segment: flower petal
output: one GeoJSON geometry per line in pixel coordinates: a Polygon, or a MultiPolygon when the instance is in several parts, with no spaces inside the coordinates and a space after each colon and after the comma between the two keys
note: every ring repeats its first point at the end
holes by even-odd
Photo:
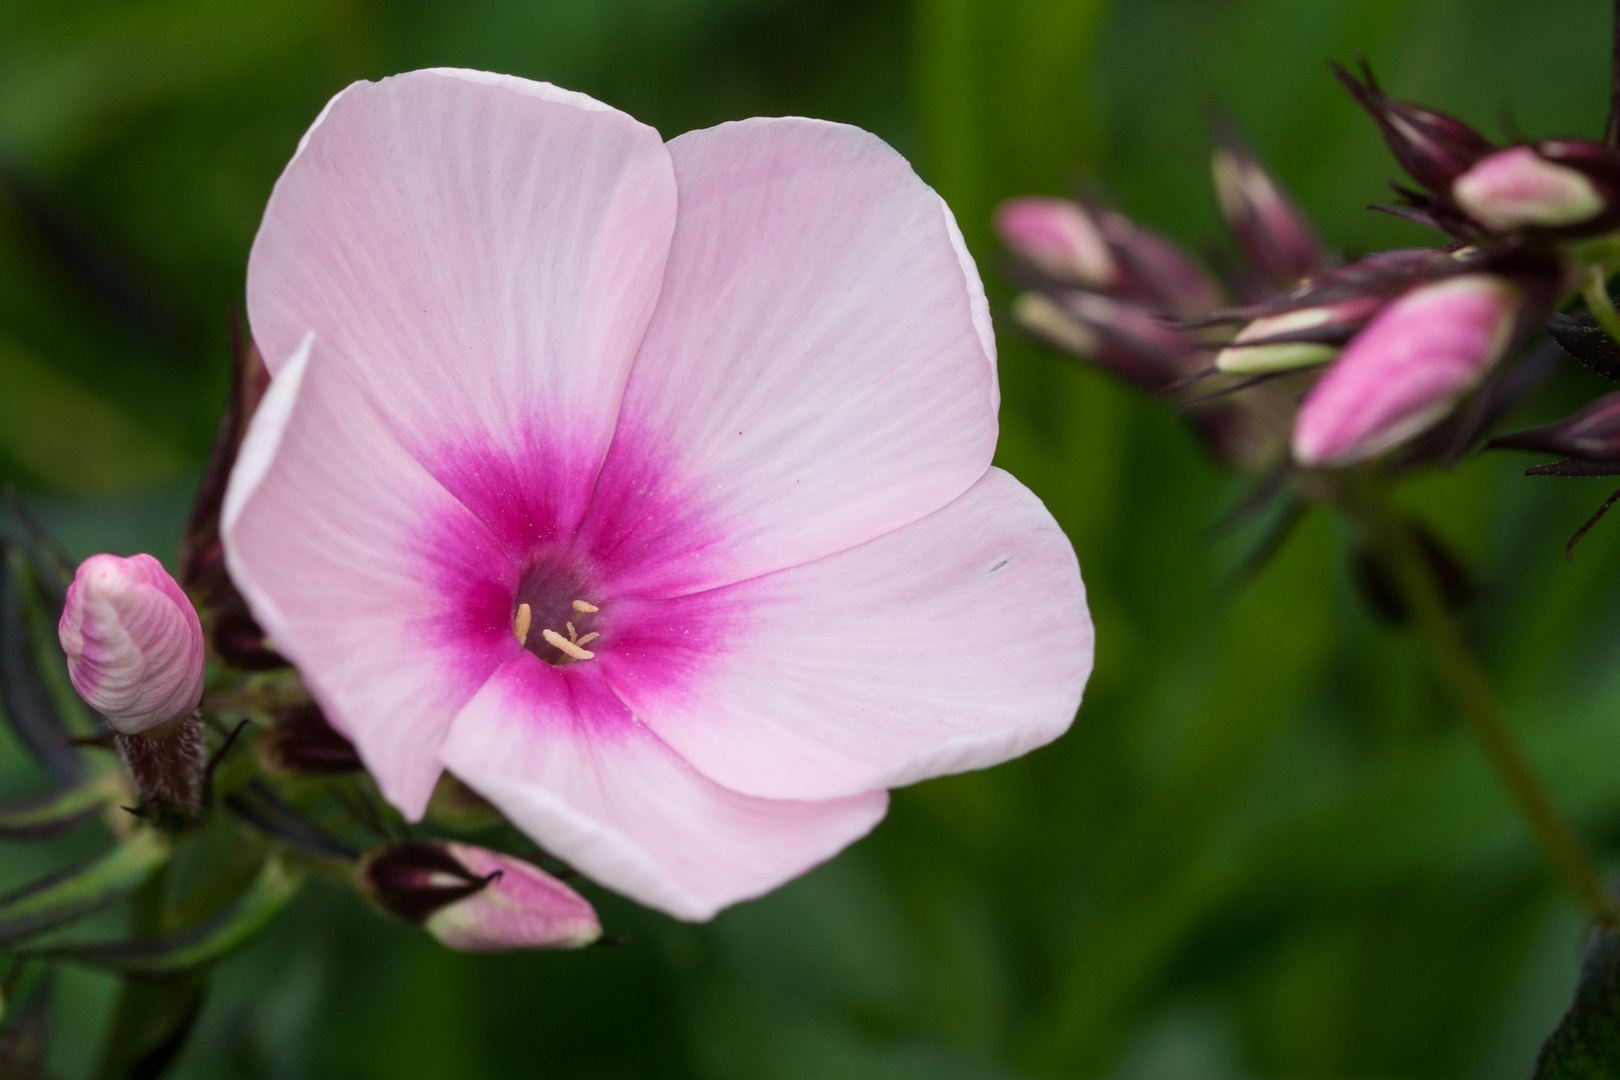
{"type": "Polygon", "coordinates": [[[351,86],[328,104],[275,187],[249,261],[248,305],[255,338],[276,373],[308,332],[315,332],[331,362],[343,366],[404,447],[497,530],[515,520],[538,520],[564,532],[576,526],[612,433],[626,376],[657,298],[676,210],[671,160],[656,131],[581,94],[513,77],[432,69],[351,86]]]}
{"type": "Polygon", "coordinates": [[[852,550],[723,589],[667,600],[622,602],[614,611],[615,624],[626,628],[599,660],[611,683],[640,719],[704,774],[730,788],[766,798],[823,799],[996,764],[1050,741],[1068,729],[1093,664],[1093,630],[1073,548],[1039,500],[1008,474],[994,468],[967,493],[927,518],[852,550]]]}
{"type": "Polygon", "coordinates": [[[468,626],[477,604],[438,582],[512,577],[507,559],[486,529],[400,446],[347,371],[310,339],[277,374],[249,430],[226,497],[221,529],[230,573],[277,648],[297,665],[333,725],[352,740],[388,799],[410,817],[419,818],[441,770],[436,753],[451,720],[500,662],[518,648],[506,627],[506,597],[500,597],[498,627],[468,626]]]}
{"type": "Polygon", "coordinates": [[[994,347],[982,286],[947,207],[891,148],[870,134],[842,125],[795,118],[750,120],[684,135],[670,143],[681,200],[664,288],[627,388],[620,427],[581,535],[627,591],[667,595],[722,585],[851,547],[933,512],[968,488],[988,467],[996,438],[994,347]]]}
{"type": "Polygon", "coordinates": [[[596,881],[650,906],[686,920],[705,921],[725,906],[766,892],[828,858],[870,830],[885,813],[888,797],[881,791],[825,802],[794,802],[752,798],[723,788],[702,776],[629,714],[596,668],[585,663],[555,669],[526,652],[500,668],[457,717],[442,751],[443,763],[549,851],[596,881]]]}

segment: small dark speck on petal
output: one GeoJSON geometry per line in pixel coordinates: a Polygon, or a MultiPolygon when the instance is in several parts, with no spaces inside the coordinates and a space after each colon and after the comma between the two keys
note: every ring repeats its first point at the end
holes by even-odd
{"type": "Polygon", "coordinates": [[[1010,560],[1005,558],[992,565],[989,571],[991,573],[995,573],[1001,570],[1009,564],[1010,560]]]}

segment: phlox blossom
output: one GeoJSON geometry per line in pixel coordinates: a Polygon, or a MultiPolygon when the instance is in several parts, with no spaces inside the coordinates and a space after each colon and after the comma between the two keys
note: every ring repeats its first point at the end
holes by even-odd
{"type": "Polygon", "coordinates": [[[688,920],[774,888],[867,833],[885,813],[888,787],[1007,760],[1055,738],[1070,725],[1092,664],[1092,630],[1074,551],[1038,499],[993,467],[998,395],[989,311],[974,267],[946,205],[880,139],[848,126],[795,118],[733,122],[673,139],[585,96],[513,77],[436,69],[348,87],[321,114],[276,185],[249,260],[248,316],[274,380],[244,442],[222,515],[228,566],[254,613],[399,809],[417,818],[446,767],[557,856],[606,886],[688,920]]]}

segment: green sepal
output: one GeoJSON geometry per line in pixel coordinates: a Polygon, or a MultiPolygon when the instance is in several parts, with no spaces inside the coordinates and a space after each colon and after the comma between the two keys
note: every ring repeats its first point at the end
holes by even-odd
{"type": "Polygon", "coordinates": [[[77,825],[120,798],[131,798],[132,794],[120,773],[109,771],[98,778],[27,801],[0,806],[0,838],[28,840],[47,838],[77,825]]]}
{"type": "Polygon", "coordinates": [[[8,944],[77,919],[110,904],[132,891],[171,856],[170,841],[153,829],[139,829],[116,848],[92,861],[51,876],[0,899],[0,945],[8,944]]]}
{"type": "Polygon", "coordinates": [[[295,896],[304,878],[302,870],[287,863],[279,853],[273,851],[265,860],[256,878],[242,895],[217,914],[193,926],[162,937],[107,942],[73,943],[15,950],[20,955],[76,962],[129,974],[158,975],[187,971],[215,962],[253,939],[269,926],[295,896]]]}
{"type": "Polygon", "coordinates": [[[1587,948],[1573,1004],[1539,1053],[1533,1080],[1609,1080],[1620,1075],[1620,932],[1599,930],[1594,932],[1587,948]]]}

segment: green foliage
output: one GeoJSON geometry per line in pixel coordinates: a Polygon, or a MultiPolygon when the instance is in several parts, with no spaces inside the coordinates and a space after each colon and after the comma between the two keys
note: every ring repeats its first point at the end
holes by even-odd
{"type": "MultiPolygon", "coordinates": [[[[752,1077],[1523,1078],[1575,992],[1581,938],[1576,920],[1410,636],[1371,617],[1347,570],[1355,542],[1324,514],[1308,514],[1277,560],[1235,596],[1220,591],[1258,531],[1211,542],[1202,532],[1241,493],[1164,409],[1001,328],[1002,463],[1042,495],[1077,544],[1098,625],[1098,670],[1073,732],[1014,765],[897,792],[889,820],[850,853],[774,895],[688,928],[593,891],[608,931],[632,943],[570,955],[453,955],[328,888],[309,889],[263,941],[217,966],[200,1015],[197,976],[112,980],[77,970],[56,999],[56,1074],[129,1076],[179,1047],[174,1077],[752,1077]],[[112,1024],[144,1058],[95,1062],[87,1051],[112,1024]]],[[[557,81],[629,110],[669,134],[750,114],[804,113],[862,124],[895,143],[952,204],[997,305],[1007,300],[987,215],[1004,196],[1092,184],[1141,220],[1196,248],[1222,245],[1206,177],[1204,110],[1224,105],[1342,251],[1427,242],[1421,230],[1361,209],[1385,198],[1395,165],[1325,68],[1365,51],[1391,92],[1448,109],[1493,132],[1503,106],[1532,135],[1598,132],[1607,95],[1607,5],[1599,0],[1225,0],[399,0],[241,4],[218,0],[0,0],[0,479],[15,478],[78,557],[102,549],[172,554],[180,516],[224,401],[227,315],[269,187],[323,101],[350,80],[431,64],[472,65],[557,81]]],[[[1612,871],[1620,864],[1620,523],[1603,522],[1565,566],[1562,542],[1608,492],[1601,480],[1524,480],[1522,460],[1500,455],[1411,481],[1402,503],[1473,566],[1481,589],[1466,618],[1531,758],[1612,871]]],[[[225,911],[264,853],[250,851],[232,882],[184,890],[185,854],[161,878],[188,902],[144,931],[146,955],[174,955],[171,934],[225,911]]],[[[1525,413],[1526,423],[1556,417],[1608,386],[1571,365],[1525,413]]],[[[0,867],[8,888],[53,869],[8,843],[0,867]]],[[[42,784],[10,742],[0,748],[0,776],[42,784]]],[[[941,648],[963,650],[973,633],[1009,630],[970,626],[942,629],[941,648]]],[[[1569,1028],[1590,1031],[1591,982],[1569,1028]]]]}

